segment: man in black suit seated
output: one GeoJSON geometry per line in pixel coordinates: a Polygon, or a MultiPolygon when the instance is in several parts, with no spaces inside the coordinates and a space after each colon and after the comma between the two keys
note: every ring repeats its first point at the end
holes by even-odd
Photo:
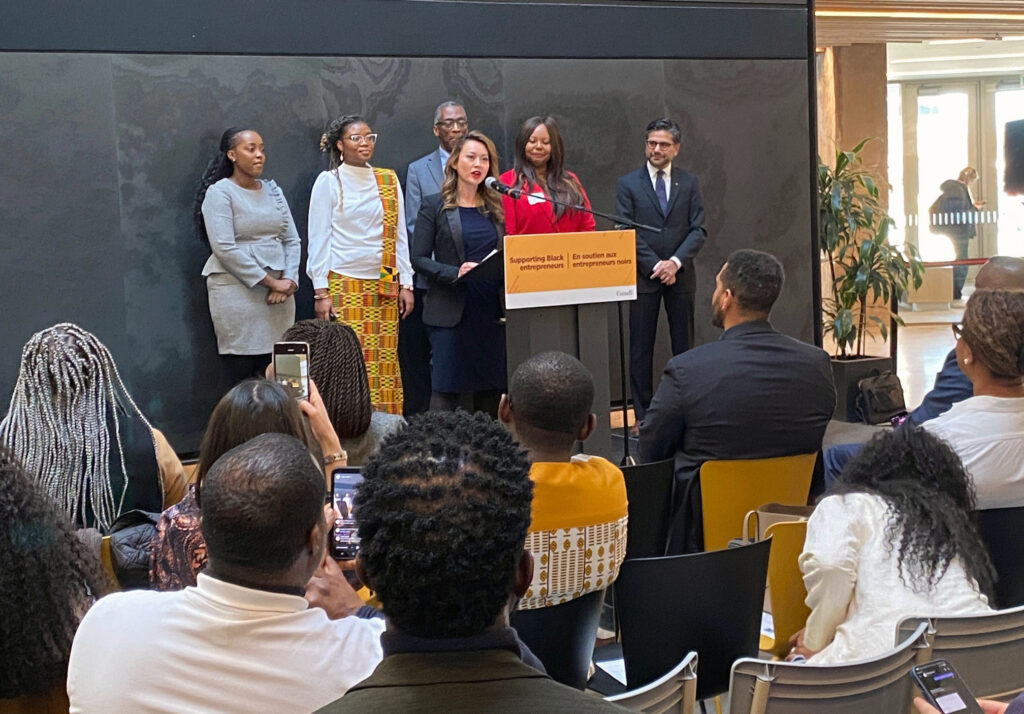
{"type": "Polygon", "coordinates": [[[679,151],[681,136],[679,126],[669,118],[653,120],[647,127],[646,152],[647,161],[643,167],[620,178],[617,185],[616,212],[636,222],[660,228],[659,232],[636,230],[637,299],[630,303],[630,385],[635,416],[638,423],[643,420],[652,396],[653,386],[652,359],[661,304],[664,300],[673,355],[681,354],[692,346],[694,299],[696,285],[693,260],[707,238],[704,222],[704,209],[696,175],[671,164],[679,151]]]}
{"type": "Polygon", "coordinates": [[[732,253],[716,277],[716,288],[712,298],[713,324],[725,330],[718,340],[670,359],[640,431],[640,451],[645,462],[675,457],[676,469],[675,505],[669,553],[696,552],[703,547],[699,483],[697,476],[702,462],[714,459],[754,459],[818,452],[836,401],[829,357],[823,350],[775,331],[767,320],[784,283],[783,267],[773,255],[756,250],[739,250],[732,253]]]}

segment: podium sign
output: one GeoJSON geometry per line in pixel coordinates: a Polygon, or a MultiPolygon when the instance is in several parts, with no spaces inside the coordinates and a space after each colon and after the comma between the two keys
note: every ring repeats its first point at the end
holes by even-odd
{"type": "Polygon", "coordinates": [[[636,300],[635,233],[632,229],[608,231],[520,235],[506,235],[504,241],[505,305],[508,310],[516,309],[636,300]]]}

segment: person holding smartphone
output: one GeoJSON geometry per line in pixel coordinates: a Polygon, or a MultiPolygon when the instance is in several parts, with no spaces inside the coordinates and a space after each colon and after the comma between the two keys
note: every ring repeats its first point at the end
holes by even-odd
{"type": "MultiPolygon", "coordinates": [[[[978,705],[985,714],[1024,714],[1024,693],[1010,702],[999,702],[994,700],[980,699],[976,700],[978,705]]],[[[946,714],[919,697],[915,697],[913,701],[915,707],[920,714],[946,714]]]]}
{"type": "Polygon", "coordinates": [[[210,311],[217,338],[218,350],[226,362],[232,383],[261,374],[269,360],[272,346],[282,332],[295,321],[295,304],[293,296],[297,288],[300,257],[300,241],[286,198],[275,182],[261,178],[266,156],[262,137],[255,130],[233,127],[222,134],[218,152],[207,166],[195,198],[194,221],[196,231],[202,240],[208,243],[212,253],[201,272],[207,283],[210,311]]]}

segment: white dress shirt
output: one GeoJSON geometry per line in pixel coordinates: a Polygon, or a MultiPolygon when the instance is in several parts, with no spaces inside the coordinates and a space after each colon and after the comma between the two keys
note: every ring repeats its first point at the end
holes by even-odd
{"type": "Polygon", "coordinates": [[[68,669],[67,686],[72,712],[265,712],[306,714],[336,700],[355,684],[366,678],[383,658],[379,638],[384,629],[383,621],[351,617],[331,621],[322,609],[309,607],[304,597],[240,587],[200,573],[197,586],[174,592],[136,590],[116,593],[101,598],[85,616],[75,636],[68,669]]]}
{"type": "MultiPolygon", "coordinates": [[[[379,280],[383,248],[382,243],[383,209],[376,180],[371,167],[354,167],[342,163],[337,172],[324,170],[316,179],[311,194],[308,218],[309,255],[307,261],[307,272],[315,290],[328,287],[328,273],[335,272],[351,278],[379,280]],[[339,199],[343,194],[343,203],[339,211],[339,199]]],[[[398,216],[396,250],[396,261],[401,285],[413,285],[403,193],[398,186],[398,216]]]]}
{"type": "Polygon", "coordinates": [[[948,616],[981,614],[991,611],[987,598],[978,591],[973,580],[968,577],[958,556],[953,560],[931,591],[916,592],[904,583],[899,568],[899,536],[893,541],[886,532],[889,520],[887,503],[880,496],[864,493],[827,496],[818,505],[808,522],[805,544],[798,561],[807,591],[806,603],[811,609],[804,634],[804,643],[810,650],[820,650],[808,660],[808,664],[837,664],[880,655],[895,648],[896,625],[906,616],[948,616]]]}
{"type": "MultiPolygon", "coordinates": [[[[665,189],[667,203],[671,196],[671,173],[672,167],[671,162],[662,169],[655,168],[648,160],[647,167],[653,187],[655,191],[655,195],[657,195],[657,175],[659,170],[664,172],[663,178],[665,189]]],[[[673,255],[669,259],[676,264],[676,268],[682,268],[681,260],[673,255]]]]}
{"type": "Polygon", "coordinates": [[[947,412],[922,424],[923,428],[947,442],[960,458],[974,482],[978,509],[985,509],[1024,506],[1024,398],[1005,398],[990,396],[975,396],[954,404],[947,412]]]}

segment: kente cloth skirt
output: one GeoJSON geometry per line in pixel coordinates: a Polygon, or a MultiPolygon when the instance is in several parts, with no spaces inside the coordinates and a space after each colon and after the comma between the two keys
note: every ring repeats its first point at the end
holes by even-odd
{"type": "MultiPolygon", "coordinates": [[[[207,278],[208,301],[220,354],[247,355],[271,354],[274,342],[280,341],[282,335],[295,321],[295,297],[290,297],[282,303],[270,306],[266,302],[269,291],[263,284],[248,288],[231,274],[226,272],[210,274],[207,278]]],[[[283,271],[271,270],[267,273],[279,280],[283,271]]]]}
{"type": "Polygon", "coordinates": [[[351,327],[358,337],[361,345],[368,378],[372,405],[375,410],[395,414],[402,414],[403,393],[397,352],[399,315],[398,298],[380,295],[377,280],[351,278],[332,272],[328,276],[328,285],[332,306],[338,321],[351,327]]]}

